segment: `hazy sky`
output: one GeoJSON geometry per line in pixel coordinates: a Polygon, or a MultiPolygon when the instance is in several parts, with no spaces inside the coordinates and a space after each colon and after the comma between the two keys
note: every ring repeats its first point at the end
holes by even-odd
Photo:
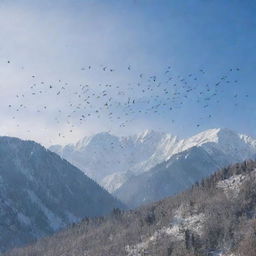
{"type": "MultiPolygon", "coordinates": [[[[78,1],[74,0],[41,1],[4,0],[0,1],[0,84],[1,88],[0,113],[1,117],[0,134],[32,139],[47,145],[71,142],[95,132],[111,130],[114,134],[128,134],[137,132],[147,128],[171,132],[182,137],[191,135],[205,129],[216,127],[226,127],[255,136],[256,114],[256,86],[255,82],[256,54],[255,48],[256,42],[256,2],[251,0],[179,0],[175,1],[149,0],[93,0],[78,1]],[[74,98],[80,84],[88,84],[97,91],[96,84],[107,83],[118,85],[125,91],[136,83],[140,73],[161,77],[169,65],[173,75],[186,76],[191,73],[200,76],[200,69],[205,70],[203,84],[215,83],[221,75],[225,75],[231,69],[240,68],[230,79],[238,81],[236,85],[227,86],[219,91],[216,100],[209,103],[206,109],[196,102],[193,91],[183,105],[171,112],[165,111],[160,107],[157,114],[135,115],[122,129],[119,122],[110,122],[107,116],[93,117],[80,125],[74,126],[71,133],[64,117],[70,112],[69,104],[74,98]],[[59,98],[56,94],[33,95],[30,87],[35,83],[39,89],[46,85],[58,85],[68,83],[66,92],[59,98]],[[111,74],[101,71],[104,66],[115,69],[111,74]],[[65,138],[58,136],[61,131],[65,138]],[[93,66],[89,73],[88,66],[93,66]],[[131,70],[126,69],[130,64],[131,70]],[[44,105],[48,108],[43,110],[44,105]],[[80,69],[86,67],[85,71],[80,69]],[[18,105],[20,110],[16,111],[18,105]]],[[[134,97],[143,99],[144,95],[138,91],[134,91],[134,97]]],[[[136,102],[134,109],[140,110],[141,104],[136,102]]],[[[97,103],[90,102],[97,109],[97,103]]],[[[116,108],[116,112],[123,110],[116,108]]]]}

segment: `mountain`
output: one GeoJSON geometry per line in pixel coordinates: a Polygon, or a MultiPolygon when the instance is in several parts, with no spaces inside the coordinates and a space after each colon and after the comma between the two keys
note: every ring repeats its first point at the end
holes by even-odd
{"type": "MultiPolygon", "coordinates": [[[[51,146],[49,149],[63,157],[83,171],[87,175],[99,183],[103,185],[107,183],[104,179],[108,176],[114,175],[115,177],[119,177],[121,173],[129,171],[144,171],[145,167],[141,168],[143,162],[147,162],[150,157],[156,152],[160,152],[159,145],[163,144],[166,140],[170,144],[175,142],[177,138],[168,134],[147,130],[137,135],[125,137],[120,137],[106,133],[100,133],[92,136],[86,137],[79,141],[75,144],[71,144],[63,147],[58,145],[51,146]]],[[[115,187],[116,181],[109,186],[115,187]]],[[[106,189],[111,190],[109,187],[105,186],[106,189]]]]}
{"type": "MultiPolygon", "coordinates": [[[[227,129],[210,129],[186,139],[179,139],[171,134],[158,132],[147,130],[137,135],[125,137],[120,137],[112,135],[108,133],[100,133],[83,139],[74,145],[60,146],[52,146],[50,149],[69,161],[83,171],[90,177],[99,183],[110,192],[117,196],[121,199],[126,201],[128,195],[121,196],[128,187],[133,187],[132,182],[137,183],[145,178],[145,182],[149,181],[150,176],[156,178],[156,173],[160,174],[162,169],[168,169],[170,173],[173,164],[167,168],[163,168],[167,161],[172,158],[171,162],[175,159],[174,155],[190,150],[195,147],[197,147],[204,151],[203,156],[207,153],[212,163],[218,162],[218,167],[223,167],[228,164],[242,161],[246,159],[254,159],[256,152],[256,140],[246,135],[236,133],[227,129]],[[156,172],[157,165],[163,163],[162,167],[156,172]],[[150,175],[151,171],[155,174],[150,175]]],[[[208,170],[215,171],[216,164],[208,165],[208,170]]],[[[195,174],[195,178],[201,178],[209,174],[207,171],[204,176],[201,169],[202,175],[198,177],[195,174]]],[[[140,202],[145,202],[150,201],[148,196],[148,200],[144,199],[140,202]]],[[[173,186],[171,179],[168,186],[173,186]]],[[[200,157],[196,157],[196,161],[200,161],[200,157]]],[[[192,168],[189,175],[193,175],[192,168]]],[[[185,185],[179,189],[183,189],[187,187],[185,185]]],[[[157,197],[152,195],[152,200],[157,197]]],[[[163,191],[162,196],[167,195],[163,191]]],[[[179,174],[177,170],[173,173],[179,174]]],[[[176,191],[170,188],[169,191],[176,191]]],[[[159,182],[155,181],[156,185],[159,182]]],[[[142,186],[146,185],[143,182],[142,186]]],[[[156,199],[161,199],[161,196],[156,199]]],[[[138,203],[131,205],[138,205],[138,203]]]]}
{"type": "Polygon", "coordinates": [[[0,251],[4,251],[13,247],[26,244],[38,238],[51,234],[56,231],[65,227],[70,224],[78,221],[87,216],[100,216],[111,212],[113,208],[119,207],[123,208],[122,204],[111,196],[108,192],[103,189],[92,180],[86,176],[78,169],[65,160],[61,159],[58,155],[46,149],[40,145],[32,141],[24,141],[16,138],[6,137],[0,137],[0,244],[0,251]]]}
{"type": "Polygon", "coordinates": [[[218,169],[233,163],[256,158],[256,153],[255,140],[248,136],[236,134],[235,132],[225,129],[213,129],[201,133],[188,139],[179,141],[174,150],[167,152],[169,156],[167,160],[145,172],[140,174],[135,174],[131,176],[117,189],[112,193],[118,198],[131,207],[136,207],[142,204],[159,200],[182,191],[186,189],[196,182],[209,175],[218,169]]]}
{"type": "MultiPolygon", "coordinates": [[[[174,153],[183,151],[189,148],[196,146],[201,147],[206,150],[210,155],[216,151],[217,151],[224,155],[225,159],[231,162],[239,162],[251,157],[255,156],[256,150],[256,139],[246,135],[242,134],[235,133],[234,131],[227,129],[210,129],[212,130],[207,130],[189,138],[184,140],[180,141],[175,149],[174,153]]],[[[221,161],[221,159],[217,159],[221,161]]]]}
{"type": "Polygon", "coordinates": [[[74,226],[24,248],[11,251],[3,256],[49,256],[56,255],[67,256],[71,255],[82,256],[86,255],[101,256],[105,255],[112,256],[133,256],[146,255],[171,256],[255,256],[256,246],[256,207],[255,203],[256,193],[256,161],[246,161],[240,164],[236,164],[223,169],[206,178],[191,188],[179,194],[134,210],[126,211],[115,210],[112,214],[103,218],[86,219],[74,226]]]}
{"type": "Polygon", "coordinates": [[[184,151],[173,156],[168,160],[156,166],[150,170],[139,175],[135,175],[130,178],[112,194],[132,208],[151,202],[153,202],[178,193],[187,189],[203,178],[208,176],[221,167],[216,160],[206,151],[199,147],[192,147],[192,148],[184,151]]]}

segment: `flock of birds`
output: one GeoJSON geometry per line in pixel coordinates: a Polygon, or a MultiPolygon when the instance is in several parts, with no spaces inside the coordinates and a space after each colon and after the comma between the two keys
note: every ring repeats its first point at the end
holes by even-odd
{"type": "MultiPolygon", "coordinates": [[[[124,128],[131,122],[136,119],[144,118],[150,115],[169,115],[172,123],[175,123],[175,117],[183,107],[193,101],[204,111],[206,118],[211,119],[212,115],[210,106],[219,103],[221,99],[218,96],[224,92],[227,87],[236,86],[239,81],[235,78],[240,69],[237,67],[228,69],[213,82],[207,84],[205,77],[207,72],[204,68],[195,73],[189,73],[185,75],[175,75],[171,66],[166,67],[160,74],[147,74],[138,72],[130,65],[121,71],[126,73],[126,77],[132,76],[133,82],[129,83],[125,82],[88,83],[72,84],[61,79],[51,83],[45,81],[41,81],[37,75],[32,74],[28,87],[22,92],[16,94],[16,100],[8,105],[12,118],[18,120],[18,114],[28,109],[34,112],[38,115],[45,113],[53,114],[53,121],[61,125],[67,125],[69,133],[72,133],[77,126],[81,126],[88,122],[94,118],[98,119],[102,118],[118,124],[120,128],[124,128]],[[37,100],[32,100],[33,106],[29,103],[32,96],[37,100]]],[[[90,72],[96,71],[99,78],[107,73],[112,77],[111,81],[118,71],[116,69],[106,66],[93,67],[91,64],[86,67],[81,67],[79,72],[84,72],[84,76],[90,76],[90,72]]],[[[233,94],[233,105],[237,106],[238,93],[233,94]]],[[[63,138],[68,135],[58,131],[56,135],[63,138]]],[[[200,127],[200,123],[195,123],[195,127],[200,127]]],[[[6,63],[11,66],[11,60],[6,63]]],[[[243,95],[243,97],[248,97],[248,95],[243,95]]]]}

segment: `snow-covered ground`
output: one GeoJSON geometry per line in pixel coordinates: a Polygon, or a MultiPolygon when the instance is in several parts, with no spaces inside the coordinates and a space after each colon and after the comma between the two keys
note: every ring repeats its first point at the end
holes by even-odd
{"type": "Polygon", "coordinates": [[[184,240],[184,238],[185,230],[189,230],[201,236],[201,232],[202,226],[205,220],[203,213],[188,216],[184,215],[184,211],[183,213],[182,209],[178,209],[175,214],[175,215],[171,221],[169,226],[165,226],[158,230],[151,236],[147,238],[144,238],[143,241],[137,244],[133,245],[126,245],[125,250],[126,248],[127,254],[129,256],[137,256],[144,255],[144,254],[147,250],[148,249],[150,244],[155,242],[159,240],[165,236],[168,236],[170,240],[176,241],[179,240],[184,240]]]}
{"type": "Polygon", "coordinates": [[[223,180],[219,182],[218,181],[217,187],[223,189],[225,193],[228,197],[237,197],[239,193],[241,185],[245,179],[245,176],[243,175],[235,175],[227,179],[223,180]]]}
{"type": "MultiPolygon", "coordinates": [[[[239,174],[241,175],[234,175],[229,178],[218,182],[217,187],[224,190],[225,194],[230,198],[233,198],[238,196],[241,186],[248,178],[248,176],[243,175],[239,174]]],[[[254,176],[256,175],[256,171],[255,169],[252,173],[251,171],[251,177],[252,175],[254,176]]]]}

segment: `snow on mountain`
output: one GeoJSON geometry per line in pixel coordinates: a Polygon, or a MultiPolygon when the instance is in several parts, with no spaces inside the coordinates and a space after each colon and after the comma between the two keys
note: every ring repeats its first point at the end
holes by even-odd
{"type": "Polygon", "coordinates": [[[179,193],[189,188],[198,181],[199,181],[203,178],[208,176],[221,167],[215,159],[201,147],[193,147],[184,151],[174,155],[168,160],[157,165],[148,171],[131,177],[116,190],[112,194],[118,198],[131,208],[137,207],[144,204],[160,200],[171,195],[179,193]]]}
{"type": "Polygon", "coordinates": [[[201,179],[210,175],[216,170],[236,162],[240,162],[246,159],[255,159],[256,154],[255,139],[244,135],[241,135],[227,129],[213,129],[201,133],[187,139],[179,141],[168,153],[169,157],[161,163],[143,173],[136,174],[127,180],[112,193],[121,200],[131,207],[136,207],[142,204],[159,200],[182,191],[188,188],[201,179]]]}
{"type": "MultiPolygon", "coordinates": [[[[111,175],[124,172],[131,170],[144,170],[142,163],[147,163],[148,159],[156,152],[161,151],[157,149],[162,142],[163,144],[163,138],[171,138],[173,136],[151,130],[147,130],[137,135],[125,137],[120,137],[106,133],[100,133],[92,136],[86,137],[75,144],[68,145],[63,147],[56,145],[49,148],[52,151],[57,153],[62,157],[66,159],[80,169],[90,177],[101,183],[104,178],[110,175],[109,180],[111,179],[111,175]]],[[[120,175],[113,175],[116,176],[120,177],[120,175]]]]}
{"type": "Polygon", "coordinates": [[[162,136],[153,153],[151,156],[144,161],[140,162],[132,167],[131,170],[136,174],[144,172],[148,170],[158,164],[164,161],[169,157],[171,152],[174,152],[179,142],[179,141],[177,137],[170,134],[162,134],[162,136]]]}
{"type": "Polygon", "coordinates": [[[200,133],[187,139],[180,141],[176,148],[174,153],[182,152],[183,151],[194,146],[200,146],[204,148],[207,152],[211,154],[216,150],[220,151],[228,157],[231,162],[235,162],[242,161],[246,159],[254,156],[256,152],[256,140],[248,136],[240,134],[235,133],[235,132],[228,129],[212,129],[200,133]]]}
{"type": "Polygon", "coordinates": [[[239,162],[249,158],[255,157],[256,151],[256,139],[246,135],[242,134],[235,133],[234,131],[227,129],[212,129],[204,131],[198,134],[186,139],[179,140],[175,137],[172,136],[168,139],[168,135],[161,142],[157,148],[156,152],[144,163],[140,163],[144,167],[144,171],[148,170],[153,167],[157,164],[170,159],[173,155],[184,151],[190,148],[197,147],[201,147],[205,150],[210,154],[212,154],[216,151],[219,151],[225,155],[224,159],[225,163],[227,161],[231,163],[235,162],[239,162]]]}
{"type": "Polygon", "coordinates": [[[126,171],[128,172],[114,173],[105,177],[101,180],[101,185],[105,188],[111,193],[112,193],[118,189],[133,176],[135,175],[131,173],[133,172],[126,171]]]}
{"type": "Polygon", "coordinates": [[[242,161],[249,158],[253,158],[256,154],[256,140],[246,135],[236,133],[227,129],[209,129],[189,138],[180,140],[177,137],[170,134],[147,130],[134,136],[120,137],[107,133],[101,133],[84,138],[75,144],[68,145],[63,147],[57,145],[50,147],[50,150],[57,153],[62,157],[66,159],[83,171],[87,175],[98,182],[109,191],[112,192],[121,187],[131,176],[135,176],[150,170],[158,164],[168,160],[174,155],[194,147],[201,147],[207,152],[218,160],[221,166],[228,163],[232,163],[242,161]]]}

